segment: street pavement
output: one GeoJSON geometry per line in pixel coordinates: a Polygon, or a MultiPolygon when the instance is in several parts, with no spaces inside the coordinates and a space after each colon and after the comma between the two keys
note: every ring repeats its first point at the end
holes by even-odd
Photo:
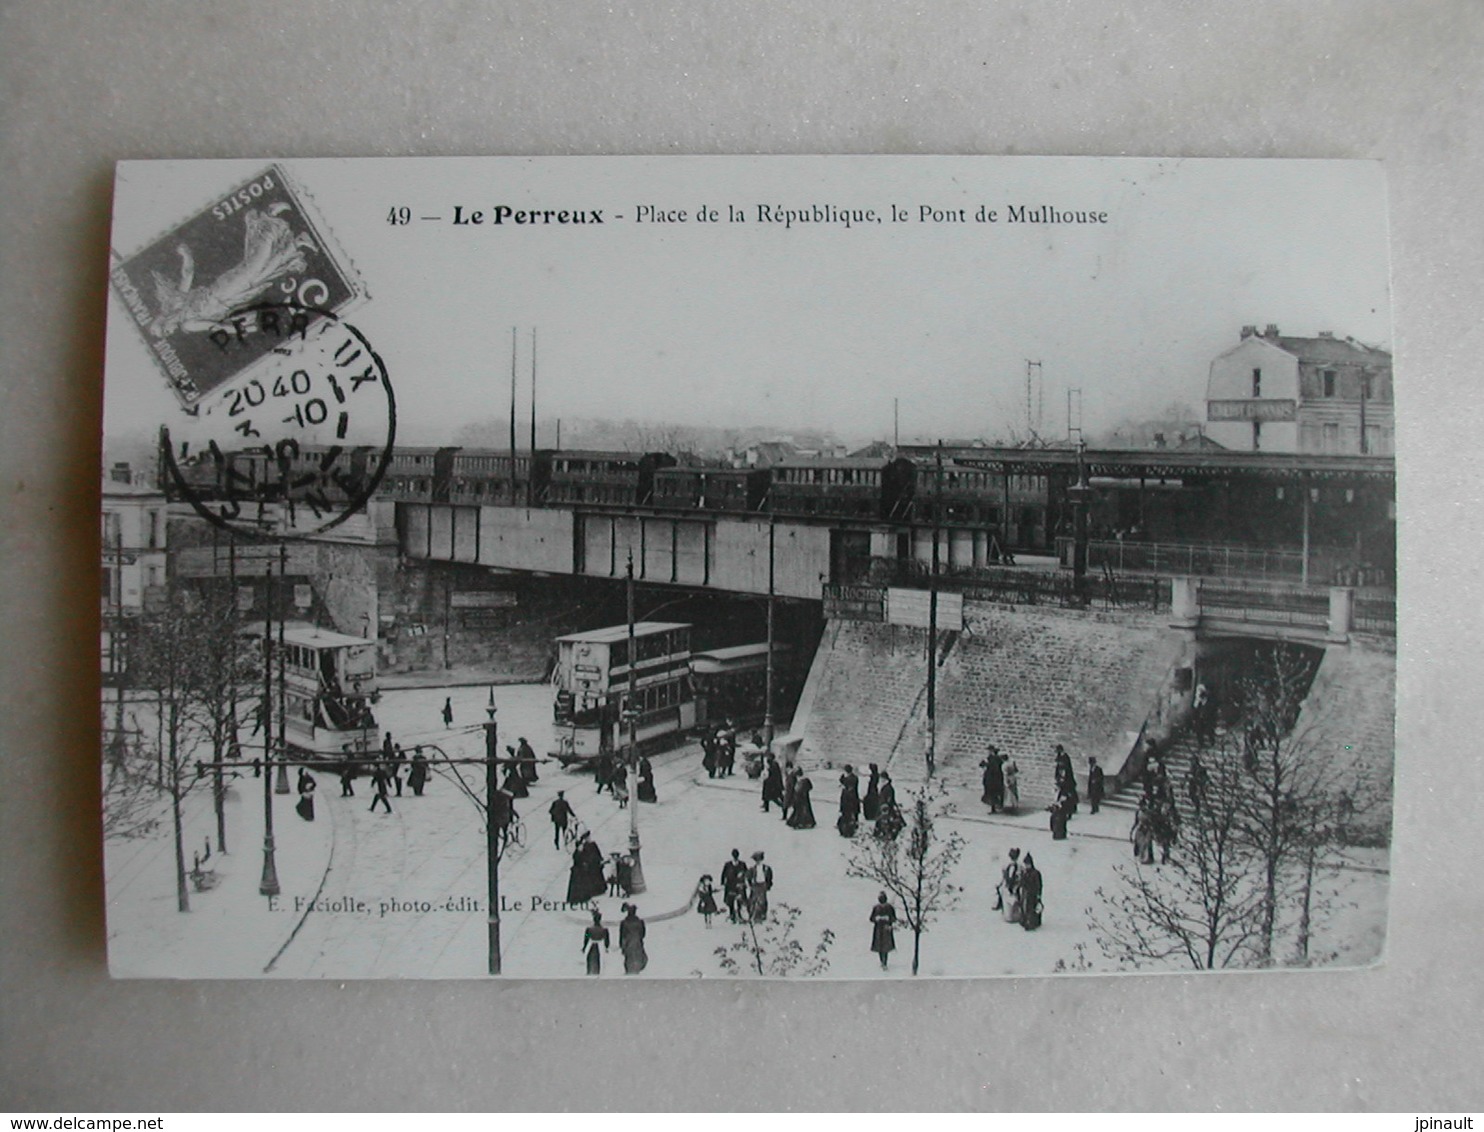
{"type": "MultiPolygon", "coordinates": [[[[168,825],[148,842],[109,843],[110,958],[116,974],[202,977],[481,978],[487,969],[486,861],[481,815],[447,770],[439,770],[420,799],[405,786],[389,814],[370,811],[370,782],[357,779],[355,798],[341,798],[337,777],[319,773],[317,822],[302,823],[285,796],[275,798],[282,895],[272,908],[256,889],[261,870],[262,802],[254,780],[239,781],[229,808],[230,856],[214,858],[222,884],[192,897],[192,913],[176,914],[168,825]]],[[[877,884],[846,874],[869,835],[845,840],[835,830],[839,766],[809,766],[817,828],[795,831],[760,808],[760,783],[744,776],[712,781],[701,767],[699,749],[691,745],[653,757],[659,803],[636,803],[648,891],[633,899],[648,924],[646,978],[724,975],[716,951],[743,940],[744,928],[727,923],[725,909],[709,928],[689,903],[702,872],[716,880],[733,847],[746,859],[761,849],[776,875],[771,901],[800,909],[796,937],[808,954],[830,930],[829,977],[878,978],[884,974],[869,947],[877,884]]],[[[954,873],[955,905],[937,915],[922,938],[921,973],[944,976],[1051,974],[1060,964],[1109,970],[1086,923],[1098,886],[1116,884],[1113,867],[1131,861],[1126,811],[1079,814],[1066,841],[1052,842],[1044,812],[990,816],[973,790],[957,789],[937,830],[964,838],[964,854],[954,873]],[[1000,869],[1012,845],[1032,854],[1044,877],[1044,925],[1033,933],[1004,922],[993,908],[1000,869]]],[[[630,811],[595,790],[591,774],[564,769],[544,761],[530,798],[516,801],[523,834],[501,863],[503,974],[508,977],[583,977],[584,911],[564,907],[571,851],[554,847],[546,808],[561,788],[605,855],[628,848],[630,811]]],[[[387,691],[377,708],[379,722],[404,746],[433,745],[448,756],[482,756],[488,688],[468,686],[387,691]],[[452,727],[440,718],[445,696],[454,710],[452,727]]],[[[1339,878],[1348,899],[1315,944],[1357,964],[1377,957],[1384,923],[1385,876],[1353,871],[1339,878]]],[[[552,748],[551,688],[516,684],[494,689],[501,749],[525,735],[542,754],[552,748]]],[[[207,791],[188,800],[187,845],[200,844],[213,826],[207,791]]],[[[910,973],[912,934],[900,923],[888,976],[910,973]]],[[[615,929],[601,977],[625,977],[615,929]]],[[[463,767],[464,780],[482,798],[483,768],[463,767]]],[[[596,901],[613,930],[621,897],[596,901]]]]}

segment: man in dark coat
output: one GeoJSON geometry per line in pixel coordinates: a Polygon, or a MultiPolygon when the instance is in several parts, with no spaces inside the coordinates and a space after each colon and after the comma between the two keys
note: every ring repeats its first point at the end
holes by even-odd
{"type": "Polygon", "coordinates": [[[859,783],[852,766],[847,764],[840,778],[841,787],[837,828],[843,837],[853,836],[858,826],[861,805],[858,791],[859,783]]]}
{"type": "Polygon", "coordinates": [[[704,736],[701,741],[703,752],[702,766],[708,772],[708,778],[714,779],[717,773],[718,762],[715,738],[709,734],[704,736]]]}
{"type": "Polygon", "coordinates": [[[1090,805],[1090,812],[1094,814],[1099,812],[1100,805],[1104,797],[1105,785],[1105,776],[1095,757],[1089,757],[1088,784],[1088,797],[1090,805]]]}
{"type": "Polygon", "coordinates": [[[416,796],[422,797],[429,774],[428,759],[417,749],[410,760],[410,768],[408,776],[408,783],[416,796]]]}
{"type": "Polygon", "coordinates": [[[741,861],[739,850],[733,849],[731,853],[731,859],[725,863],[720,872],[720,878],[730,921],[734,923],[739,921],[741,908],[746,897],[747,865],[741,861]]]}
{"type": "Polygon", "coordinates": [[[575,816],[575,812],[565,798],[564,791],[559,790],[556,799],[549,805],[549,815],[553,826],[554,848],[560,849],[562,837],[566,831],[570,820],[575,816]]]}
{"type": "Polygon", "coordinates": [[[1003,770],[1004,761],[997,748],[990,746],[987,758],[980,764],[985,768],[982,780],[983,789],[982,802],[989,805],[992,813],[999,813],[1003,810],[1005,789],[1003,770]]]}
{"type": "Polygon", "coordinates": [[[392,812],[388,796],[388,788],[390,784],[390,776],[384,764],[377,763],[372,775],[371,784],[374,791],[374,797],[368,812],[374,812],[378,803],[384,806],[387,814],[392,812]]]}
{"type": "Polygon", "coordinates": [[[451,704],[451,697],[446,697],[441,714],[445,727],[451,727],[453,722],[453,710],[451,704]]]}
{"type": "Polygon", "coordinates": [[[764,776],[762,788],[762,812],[769,812],[770,805],[774,803],[779,804],[781,808],[784,803],[784,778],[781,768],[774,755],[768,754],[767,759],[767,768],[764,776]]]}
{"type": "Polygon", "coordinates": [[[347,758],[341,765],[339,776],[341,787],[341,797],[355,797],[353,783],[356,773],[356,764],[347,758]]]}

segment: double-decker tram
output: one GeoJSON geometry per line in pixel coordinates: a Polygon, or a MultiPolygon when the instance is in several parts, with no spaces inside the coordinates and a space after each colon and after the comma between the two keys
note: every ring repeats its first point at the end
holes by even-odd
{"type": "Polygon", "coordinates": [[[377,693],[375,642],[314,627],[287,627],[282,635],[286,742],[295,753],[343,758],[377,750],[379,734],[372,708],[377,693]]]}
{"type": "Polygon", "coordinates": [[[559,760],[566,765],[591,761],[608,752],[623,752],[629,738],[627,713],[632,682],[635,733],[639,749],[653,749],[679,741],[696,722],[696,706],[691,679],[691,624],[643,621],[633,625],[634,655],[631,662],[628,624],[558,637],[558,659],[554,675],[557,691],[554,711],[559,760]]]}
{"type": "MultiPolygon", "coordinates": [[[[692,674],[699,722],[714,724],[729,722],[735,727],[755,727],[763,722],[767,695],[768,661],[768,643],[762,642],[694,653],[692,657],[692,674]]],[[[783,680],[783,673],[791,664],[789,645],[774,644],[775,689],[783,680]]]]}

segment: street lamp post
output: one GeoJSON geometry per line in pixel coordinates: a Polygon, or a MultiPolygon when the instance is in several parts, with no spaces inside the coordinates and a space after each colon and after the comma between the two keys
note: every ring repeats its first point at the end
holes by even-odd
{"type": "MultiPolygon", "coordinates": [[[[278,747],[280,756],[274,787],[275,794],[286,795],[290,793],[285,757],[287,752],[286,727],[287,706],[286,701],[286,666],[287,650],[285,644],[285,615],[281,610],[277,626],[278,640],[278,747]]],[[[281,586],[286,585],[287,555],[286,544],[280,541],[279,552],[279,573],[281,586]]]]}
{"type": "Polygon", "coordinates": [[[498,783],[498,740],[494,694],[491,686],[487,708],[488,720],[484,723],[486,752],[485,763],[485,802],[487,870],[488,932],[488,974],[501,975],[501,945],[499,871],[501,830],[498,821],[501,802],[498,783]]]}
{"type": "Polygon", "coordinates": [[[628,692],[625,716],[628,727],[628,756],[630,803],[629,855],[631,860],[630,893],[636,895],[646,891],[641,859],[641,845],[638,827],[637,781],[638,777],[638,755],[636,680],[637,664],[635,622],[635,587],[632,550],[628,557],[626,575],[626,592],[628,643],[628,692]]]}
{"type": "Polygon", "coordinates": [[[765,673],[765,706],[764,727],[765,751],[772,754],[775,735],[774,700],[775,601],[775,534],[776,530],[775,517],[769,514],[767,629],[767,647],[765,673]]]}

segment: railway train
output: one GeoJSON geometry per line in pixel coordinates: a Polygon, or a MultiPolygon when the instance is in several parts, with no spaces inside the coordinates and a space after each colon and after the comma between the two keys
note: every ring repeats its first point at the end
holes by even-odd
{"type": "MultiPolygon", "coordinates": [[[[1056,555],[1072,532],[1071,488],[1079,475],[1074,451],[1065,450],[949,452],[941,462],[930,447],[905,447],[890,457],[789,458],[764,467],[738,468],[713,465],[667,453],[552,449],[518,452],[481,448],[397,446],[388,454],[357,449],[289,445],[272,454],[261,451],[214,453],[176,471],[197,497],[278,500],[286,493],[314,493],[333,504],[364,497],[379,467],[384,469],[373,498],[401,503],[643,510],[661,514],[759,514],[864,527],[886,524],[902,532],[930,527],[973,529],[993,539],[992,560],[1028,554],[1056,555]]],[[[1297,547],[1304,536],[1317,545],[1356,548],[1346,556],[1385,562],[1394,556],[1394,485],[1389,458],[1354,458],[1255,453],[1207,453],[1189,460],[1161,452],[1090,452],[1089,535],[1094,539],[1185,545],[1226,544],[1258,548],[1297,547]]]]}

